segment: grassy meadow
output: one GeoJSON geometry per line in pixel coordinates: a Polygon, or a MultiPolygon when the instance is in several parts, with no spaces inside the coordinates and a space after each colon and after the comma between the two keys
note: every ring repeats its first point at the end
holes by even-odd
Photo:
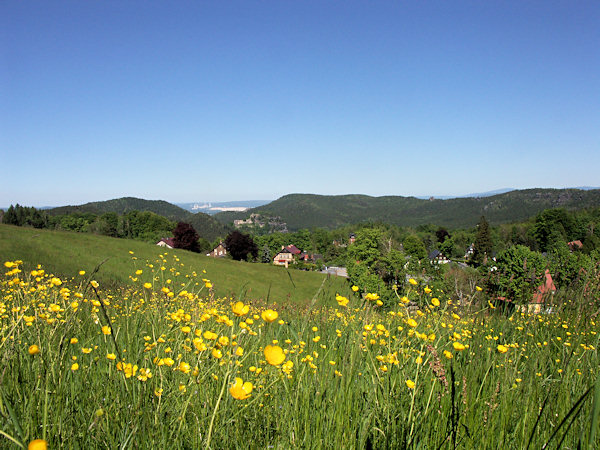
{"type": "Polygon", "coordinates": [[[69,277],[83,269],[89,274],[102,263],[94,278],[105,286],[113,288],[135,284],[132,280],[130,250],[140,262],[154,261],[161,255],[177,255],[179,264],[198,273],[205,272],[212,282],[215,295],[225,297],[247,298],[268,303],[285,301],[289,305],[307,305],[320,288],[319,302],[324,302],[337,292],[347,292],[348,288],[344,279],[326,276],[318,273],[284,269],[277,266],[211,258],[184,250],[171,250],[133,240],[121,239],[84,233],[42,230],[0,224],[0,257],[3,261],[18,259],[24,261],[24,268],[31,270],[40,263],[47,272],[60,276],[69,277]]]}
{"type": "MultiPolygon", "coordinates": [[[[348,287],[315,274],[289,271],[297,290],[276,292],[275,274],[289,275],[280,269],[227,261],[216,261],[183,252],[163,252],[148,245],[86,235],[51,233],[0,226],[2,273],[0,277],[0,448],[183,448],[422,448],[599,448],[598,424],[600,411],[598,317],[559,312],[550,315],[502,314],[490,306],[469,313],[441,292],[433,291],[421,281],[412,280],[406,292],[397,292],[397,304],[390,310],[379,310],[375,292],[364,299],[348,287]],[[246,288],[248,295],[232,299],[229,293],[246,288]],[[94,274],[93,269],[109,255],[110,259],[94,274]],[[270,297],[250,294],[267,291],[272,285],[270,297]],[[301,283],[311,292],[299,294],[301,283]],[[417,301],[419,309],[407,306],[417,301]]],[[[472,294],[478,305],[487,303],[476,288],[472,294]]]]}

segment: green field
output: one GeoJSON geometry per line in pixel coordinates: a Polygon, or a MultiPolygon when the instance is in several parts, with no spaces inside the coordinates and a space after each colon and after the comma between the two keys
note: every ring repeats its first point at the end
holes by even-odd
{"type": "MultiPolygon", "coordinates": [[[[217,261],[184,252],[163,252],[153,246],[88,235],[42,232],[3,226],[0,231],[2,273],[0,277],[0,448],[79,448],[160,449],[239,448],[450,449],[597,448],[600,444],[599,330],[597,312],[569,304],[549,315],[499,312],[485,297],[477,300],[485,308],[471,312],[439,291],[413,280],[389,310],[379,309],[374,292],[365,299],[345,288],[336,299],[336,281],[317,274],[290,271],[294,288],[285,270],[260,265],[217,261]],[[235,302],[210,290],[209,284],[225,291],[246,290],[253,301],[235,302]],[[92,268],[107,257],[111,257],[92,278],[89,282],[92,268]],[[270,284],[269,306],[264,302],[270,284]]],[[[484,295],[474,287],[471,298],[484,295]]]]}
{"type": "Polygon", "coordinates": [[[132,257],[137,258],[136,266],[141,267],[147,262],[156,264],[159,255],[178,258],[184,272],[207,272],[202,276],[211,280],[216,296],[250,299],[267,303],[284,303],[294,305],[307,305],[318,293],[318,302],[328,298],[329,304],[336,292],[347,293],[349,288],[345,279],[327,276],[317,273],[286,269],[264,264],[256,264],[223,259],[216,259],[182,250],[171,250],[132,240],[119,239],[85,233],[51,231],[5,225],[0,224],[0,261],[21,259],[30,270],[40,263],[46,271],[61,276],[72,276],[82,270],[88,273],[104,261],[94,278],[105,285],[113,287],[131,284],[132,268],[132,257]]]}

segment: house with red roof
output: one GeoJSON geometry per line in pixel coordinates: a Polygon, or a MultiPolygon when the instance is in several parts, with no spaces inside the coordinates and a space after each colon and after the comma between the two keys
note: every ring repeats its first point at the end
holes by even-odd
{"type": "Polygon", "coordinates": [[[167,248],[172,249],[174,248],[174,238],[162,238],[156,245],[167,248]]]}
{"type": "Polygon", "coordinates": [[[554,283],[551,274],[547,268],[544,275],[544,283],[537,287],[533,295],[533,299],[528,306],[528,313],[540,313],[544,304],[550,301],[552,297],[555,293],[557,289],[554,283]]]}
{"type": "Polygon", "coordinates": [[[296,257],[302,253],[296,246],[290,244],[286,247],[282,246],[281,250],[273,259],[273,264],[278,265],[282,265],[287,268],[289,264],[294,263],[296,257]]]}

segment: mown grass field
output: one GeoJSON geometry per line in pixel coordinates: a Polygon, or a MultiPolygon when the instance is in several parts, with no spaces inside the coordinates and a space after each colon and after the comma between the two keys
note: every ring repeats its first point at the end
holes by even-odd
{"type": "Polygon", "coordinates": [[[330,303],[332,294],[349,292],[346,279],[325,276],[317,273],[292,270],[265,264],[257,264],[212,258],[182,250],[171,250],[141,242],[82,233],[51,231],[5,225],[0,224],[0,261],[22,259],[25,268],[31,270],[38,264],[43,265],[46,271],[64,277],[71,276],[83,270],[90,274],[100,263],[104,262],[94,277],[105,286],[114,287],[131,284],[131,250],[138,261],[138,265],[143,265],[146,261],[155,262],[159,255],[178,256],[180,264],[199,273],[205,272],[204,277],[211,278],[215,295],[259,300],[264,303],[283,302],[293,305],[307,305],[318,292],[320,302],[328,298],[330,303]]]}
{"type": "Polygon", "coordinates": [[[216,294],[210,265],[206,272],[179,254],[153,253],[142,259],[142,249],[125,242],[116,267],[127,286],[114,288],[89,272],[75,259],[72,274],[54,275],[46,268],[4,257],[0,282],[0,448],[26,448],[30,443],[51,448],[219,448],[468,448],[599,448],[600,395],[597,318],[584,312],[576,315],[561,311],[551,315],[503,314],[488,308],[470,314],[440,293],[414,280],[391,310],[379,311],[374,293],[366,300],[351,291],[325,294],[323,289],[301,309],[282,300],[271,306],[261,302],[238,302],[216,294]],[[406,306],[410,299],[421,305],[417,311],[406,306]]]}

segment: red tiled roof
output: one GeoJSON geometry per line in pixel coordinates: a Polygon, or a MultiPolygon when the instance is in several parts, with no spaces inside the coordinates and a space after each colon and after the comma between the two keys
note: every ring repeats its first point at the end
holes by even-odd
{"type": "Polygon", "coordinates": [[[285,248],[291,253],[295,255],[300,254],[301,252],[296,246],[292,245],[289,245],[285,248]]]}
{"type": "Polygon", "coordinates": [[[546,269],[544,279],[544,284],[538,286],[535,293],[534,292],[532,303],[543,303],[544,299],[547,294],[555,292],[557,289],[554,283],[550,273],[548,269],[546,269]]]}
{"type": "Polygon", "coordinates": [[[174,238],[162,238],[158,243],[163,242],[172,247],[174,247],[174,238]]]}

